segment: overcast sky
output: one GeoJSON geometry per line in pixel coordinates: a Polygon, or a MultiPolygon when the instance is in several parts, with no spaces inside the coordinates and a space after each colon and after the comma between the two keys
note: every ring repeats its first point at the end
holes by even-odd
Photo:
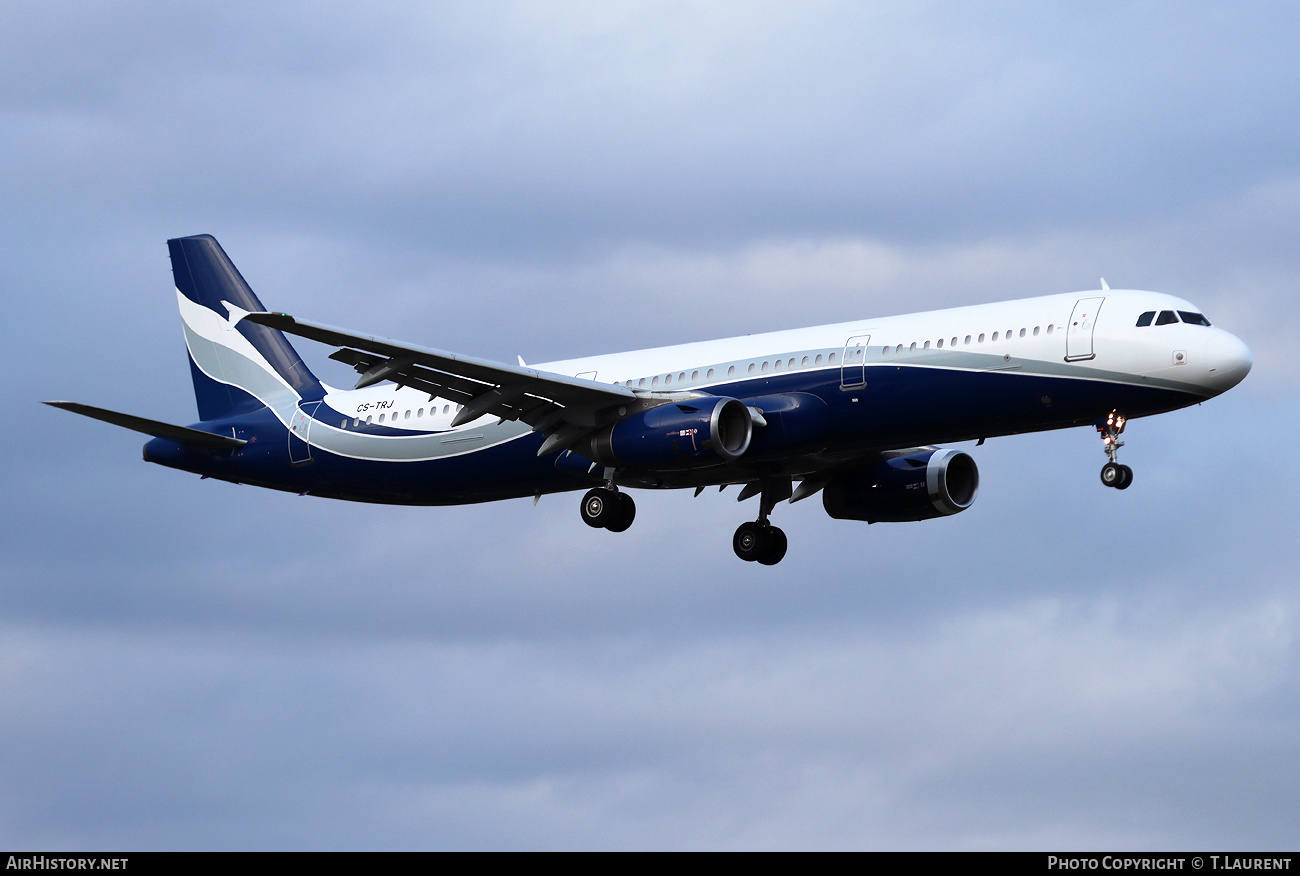
{"type": "MultiPolygon", "coordinates": [[[[535,4],[5,2],[0,8],[0,264],[9,427],[0,433],[0,846],[39,849],[701,848],[1294,849],[1300,839],[1300,621],[1295,338],[1300,282],[1300,14],[1294,4],[583,3],[535,4]],[[832,522],[816,500],[776,509],[791,549],[775,569],[737,561],[730,534],[757,509],[730,494],[638,493],[637,525],[619,536],[582,525],[575,494],[460,508],[376,508],[220,484],[140,462],[140,436],[38,405],[62,397],[186,424],[196,417],[164,240],[214,233],[267,306],[317,320],[478,356],[531,362],[739,334],[1110,285],[1178,293],[1253,347],[1256,368],[1241,387],[1205,405],[1130,424],[1121,458],[1137,471],[1127,493],[1101,487],[1102,446],[1090,429],[992,440],[976,450],[982,494],[967,513],[921,524],[832,522]]],[[[328,383],[347,384],[351,372],[305,341],[298,346],[328,383]]]]}

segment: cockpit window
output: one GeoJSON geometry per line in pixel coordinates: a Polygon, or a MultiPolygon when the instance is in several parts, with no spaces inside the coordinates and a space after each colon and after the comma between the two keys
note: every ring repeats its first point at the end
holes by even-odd
{"type": "Polygon", "coordinates": [[[1204,326],[1208,327],[1212,324],[1201,313],[1178,311],[1183,322],[1192,325],[1204,326]]]}
{"type": "Polygon", "coordinates": [[[1150,326],[1155,315],[1156,311],[1149,311],[1142,314],[1139,317],[1136,323],[1136,327],[1143,327],[1150,326]]]}
{"type": "Polygon", "coordinates": [[[1173,324],[1178,322],[1178,318],[1173,311],[1161,311],[1156,319],[1155,324],[1157,326],[1173,324]]]}

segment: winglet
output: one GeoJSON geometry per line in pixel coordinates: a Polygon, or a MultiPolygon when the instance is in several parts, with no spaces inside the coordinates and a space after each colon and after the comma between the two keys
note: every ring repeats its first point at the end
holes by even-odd
{"type": "Polygon", "coordinates": [[[1101,287],[1103,291],[1110,291],[1110,287],[1103,276],[1101,279],[1101,287]]]}

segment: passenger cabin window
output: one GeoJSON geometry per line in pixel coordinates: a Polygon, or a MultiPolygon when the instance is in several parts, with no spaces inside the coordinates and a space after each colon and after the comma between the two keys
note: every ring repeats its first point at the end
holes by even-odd
{"type": "Polygon", "coordinates": [[[1184,323],[1194,325],[1209,327],[1211,324],[1201,313],[1179,311],[1178,313],[1184,323]]]}
{"type": "Polygon", "coordinates": [[[1177,323],[1178,319],[1173,311],[1161,311],[1155,321],[1155,325],[1159,326],[1177,323]]]}
{"type": "Polygon", "coordinates": [[[1146,327],[1151,325],[1156,313],[1155,311],[1149,311],[1140,315],[1137,320],[1136,325],[1138,327],[1146,327]]]}

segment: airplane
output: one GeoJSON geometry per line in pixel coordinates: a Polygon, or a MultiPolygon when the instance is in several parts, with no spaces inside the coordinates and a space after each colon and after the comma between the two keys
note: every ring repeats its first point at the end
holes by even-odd
{"type": "Polygon", "coordinates": [[[735,530],[732,549],[741,560],[775,566],[787,553],[787,536],[768,519],[780,502],[797,502],[820,493],[829,517],[868,522],[916,521],[959,513],[973,505],[979,489],[979,470],[969,453],[935,445],[1092,424],[1108,456],[1100,480],[1119,491],[1132,485],[1133,471],[1116,460],[1126,420],[1184,408],[1221,394],[1242,381],[1254,362],[1249,348],[1184,299],[1149,291],[1100,289],[530,365],[516,365],[365,335],[266,310],[214,237],[203,234],[167,241],[200,421],[184,427],[63,400],[47,404],[153,436],[143,447],[144,460],[211,478],[315,496],[374,503],[451,506],[587,489],[579,506],[584,523],[617,533],[629,529],[637,511],[627,488],[674,489],[740,486],[739,500],[759,496],[758,516],[735,530]],[[334,346],[332,356],[361,375],[351,390],[324,385],[303,363],[286,335],[334,346]]]}

